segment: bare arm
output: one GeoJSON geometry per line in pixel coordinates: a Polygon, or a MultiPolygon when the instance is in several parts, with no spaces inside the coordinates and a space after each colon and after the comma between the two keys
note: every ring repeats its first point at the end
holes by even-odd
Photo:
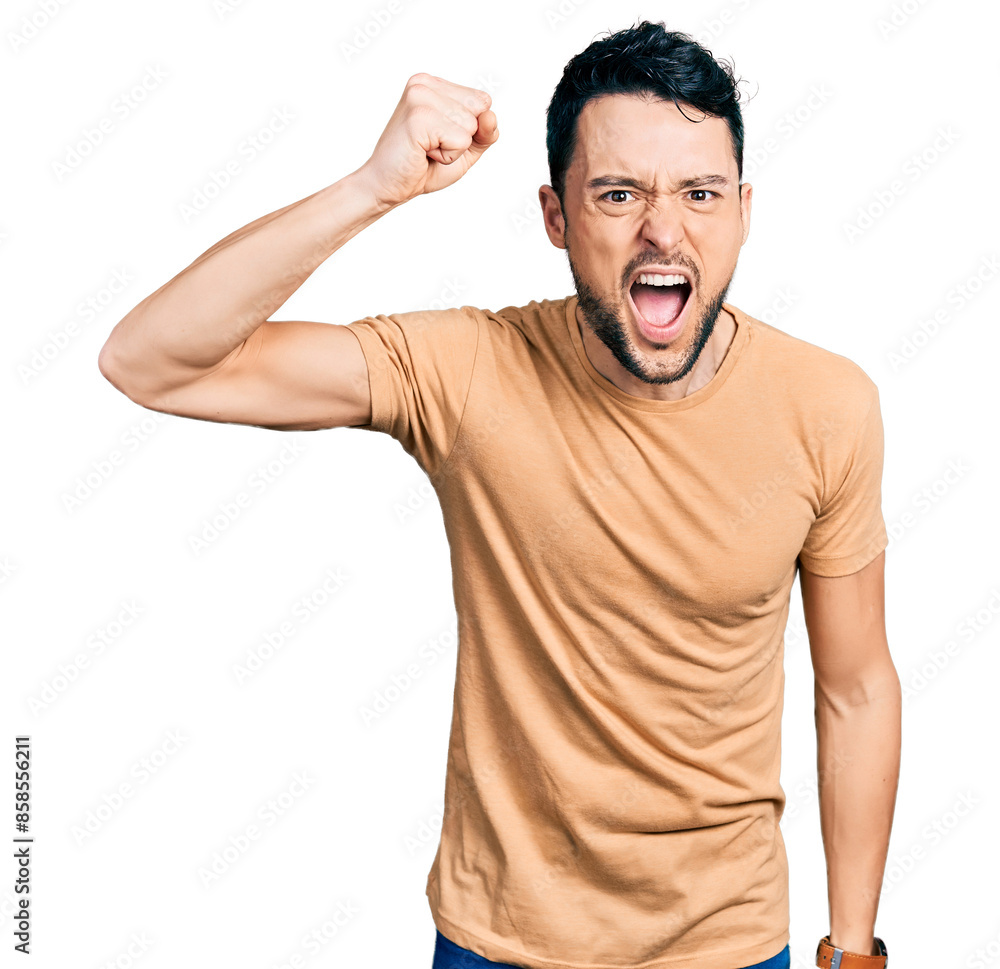
{"type": "Polygon", "coordinates": [[[271,321],[267,320],[327,257],[390,208],[378,204],[360,169],[323,190],[265,216],[227,236],[130,311],[115,327],[98,357],[102,374],[132,399],[150,408],[204,419],[253,423],[289,428],[365,422],[367,371],[359,343],[345,328],[310,321],[271,321]],[[316,395],[321,386],[334,390],[332,358],[341,358],[344,370],[338,397],[316,395]],[[266,344],[270,361],[267,371],[257,366],[266,344]]]}
{"type": "Polygon", "coordinates": [[[208,420],[241,422],[288,430],[368,423],[371,411],[366,364],[357,338],[347,327],[307,321],[276,321],[268,319],[327,257],[390,209],[415,196],[440,189],[460,178],[497,138],[496,119],[489,107],[489,94],[419,73],[411,78],[371,158],[361,168],[320,191],[254,221],[220,241],[130,311],[114,328],[99,355],[101,373],[125,395],[149,408],[208,420]]]}
{"type": "Polygon", "coordinates": [[[884,617],[884,551],[866,567],[849,576],[822,577],[801,569],[800,579],[815,676],[820,813],[827,867],[831,943],[847,951],[872,955],[875,925],[890,836],[899,776],[901,736],[901,687],[887,644],[884,617]]]}

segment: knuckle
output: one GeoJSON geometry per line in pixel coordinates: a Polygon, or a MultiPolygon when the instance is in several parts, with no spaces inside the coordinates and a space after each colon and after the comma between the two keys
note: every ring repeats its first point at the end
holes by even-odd
{"type": "Polygon", "coordinates": [[[412,118],[422,123],[430,123],[436,121],[439,117],[438,113],[432,105],[425,103],[417,103],[411,109],[410,114],[412,118]]]}
{"type": "Polygon", "coordinates": [[[426,86],[426,82],[430,79],[430,75],[425,72],[419,72],[410,76],[406,84],[406,87],[410,87],[416,85],[422,85],[426,86]]]}
{"type": "Polygon", "coordinates": [[[470,89],[460,98],[460,103],[474,115],[477,116],[485,110],[489,109],[492,103],[492,99],[488,93],[477,89],[470,89]]]}

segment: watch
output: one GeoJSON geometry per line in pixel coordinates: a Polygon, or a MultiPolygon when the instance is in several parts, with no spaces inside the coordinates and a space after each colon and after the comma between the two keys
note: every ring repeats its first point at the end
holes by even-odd
{"type": "Polygon", "coordinates": [[[882,939],[874,936],[874,943],[878,954],[866,955],[846,951],[831,944],[829,935],[822,937],[818,945],[816,957],[816,965],[825,969],[885,969],[888,964],[888,956],[887,949],[882,939]]]}

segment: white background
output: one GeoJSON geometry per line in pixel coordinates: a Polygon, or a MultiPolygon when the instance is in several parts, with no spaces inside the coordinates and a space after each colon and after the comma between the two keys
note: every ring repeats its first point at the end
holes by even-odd
{"type": "MultiPolygon", "coordinates": [[[[280,965],[430,967],[434,930],[423,888],[437,843],[456,660],[449,556],[438,503],[421,470],[390,437],[351,429],[291,433],[157,415],[130,402],[98,373],[97,352],[120,317],[228,233],[347,174],[366,160],[410,75],[421,70],[491,91],[502,137],[460,184],[391,212],[330,258],[272,318],[346,323],[373,314],[466,303],[492,309],[573,292],[566,256],[544,237],[536,191],[547,179],[544,112],[566,60],[600,35],[646,17],[694,34],[745,78],[746,178],[755,186],[752,228],[727,299],[750,314],[857,361],[879,385],[886,438],[883,509],[892,538],[887,554],[888,640],[906,693],[902,777],[877,928],[898,967],[983,966],[1000,959],[996,682],[1000,573],[996,558],[997,430],[997,5],[969,0],[814,4],[769,0],[624,5],[593,0],[474,6],[454,0],[402,0],[378,23],[387,2],[63,2],[48,16],[41,1],[3,6],[0,64],[5,120],[0,241],[3,305],[2,715],[11,776],[15,734],[32,735],[33,966],[280,965]],[[198,875],[252,823],[263,833],[209,886],[198,875]],[[242,684],[233,671],[286,621],[293,634],[242,684]],[[421,675],[368,724],[361,714],[412,663],[421,675]],[[244,151],[278,108],[293,117],[252,159],[244,151]],[[351,913],[316,952],[302,941],[339,911],[351,913]],[[234,158],[241,167],[223,190],[212,190],[212,176],[234,158]],[[282,794],[287,807],[269,828],[259,811],[282,794]],[[191,543],[214,518],[220,533],[198,551],[191,543]],[[230,521],[225,512],[241,490],[253,499],[230,521]],[[112,127],[95,147],[86,134],[105,117],[112,127]],[[126,112],[122,99],[146,78],[147,88],[126,112]]],[[[817,938],[829,930],[816,792],[812,673],[796,585],[786,641],[783,785],[788,798],[783,826],[790,864],[793,965],[812,966],[817,938]]],[[[0,925],[5,964],[12,943],[13,861],[0,866],[0,925]]],[[[3,780],[3,831],[13,836],[13,778],[3,780]]]]}

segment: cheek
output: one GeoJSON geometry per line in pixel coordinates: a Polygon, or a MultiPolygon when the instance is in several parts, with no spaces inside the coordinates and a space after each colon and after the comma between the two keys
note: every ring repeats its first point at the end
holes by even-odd
{"type": "Polygon", "coordinates": [[[715,280],[728,277],[732,270],[739,255],[742,237],[742,229],[737,225],[734,231],[731,227],[704,236],[699,243],[699,248],[703,257],[707,280],[715,280]]]}
{"type": "Polygon", "coordinates": [[[574,249],[574,260],[580,270],[604,288],[619,288],[623,263],[621,255],[615,250],[607,245],[607,240],[580,238],[574,249]]]}

